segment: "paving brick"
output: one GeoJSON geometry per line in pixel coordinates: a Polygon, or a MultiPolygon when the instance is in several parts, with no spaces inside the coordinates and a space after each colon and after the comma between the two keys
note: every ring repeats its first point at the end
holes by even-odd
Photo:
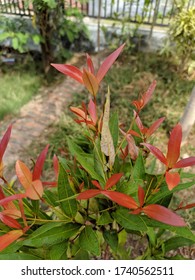
{"type": "Polygon", "coordinates": [[[28,149],[29,145],[34,141],[38,140],[42,132],[54,122],[58,120],[68,103],[71,101],[73,92],[79,93],[83,89],[82,85],[78,85],[69,78],[65,78],[63,82],[59,84],[51,91],[47,90],[47,94],[39,95],[32,100],[21,109],[19,116],[4,122],[1,122],[1,127],[0,131],[2,136],[5,131],[11,122],[13,125],[12,132],[10,141],[7,148],[4,158],[4,164],[8,166],[10,165],[14,165],[16,160],[19,158],[19,154],[23,151],[28,149]]]}
{"type": "MultiPolygon", "coordinates": [[[[73,94],[77,94],[81,92],[84,87],[69,77],[65,77],[63,81],[58,83],[58,84],[45,89],[39,94],[32,99],[29,103],[23,106],[18,116],[10,119],[9,117],[0,122],[0,139],[8,127],[12,123],[13,127],[10,141],[7,148],[4,158],[4,163],[10,170],[11,166],[15,165],[16,160],[21,158],[22,152],[27,152],[28,148],[31,143],[36,141],[38,143],[42,132],[47,130],[50,125],[55,122],[58,121],[65,108],[68,106],[72,99],[73,94]]],[[[96,57],[94,57],[95,64],[97,64],[96,57]]],[[[70,62],[70,64],[75,64],[78,62],[70,62]]],[[[30,157],[30,150],[29,155],[30,157]]]]}

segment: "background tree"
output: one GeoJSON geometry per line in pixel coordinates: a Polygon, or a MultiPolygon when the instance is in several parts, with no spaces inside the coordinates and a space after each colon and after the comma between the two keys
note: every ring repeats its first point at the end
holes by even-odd
{"type": "Polygon", "coordinates": [[[44,72],[49,80],[53,70],[50,66],[50,63],[57,59],[56,54],[60,54],[64,57],[68,54],[62,51],[62,48],[68,46],[65,44],[71,43],[78,38],[80,33],[84,33],[86,35],[83,37],[87,37],[87,30],[82,20],[82,15],[80,11],[76,8],[72,8],[72,7],[65,9],[64,4],[64,0],[33,0],[32,2],[35,15],[35,23],[40,33],[41,37],[41,44],[42,60],[43,64],[44,72]],[[70,22],[72,21],[67,17],[72,16],[77,20],[70,22]]]}
{"type": "MultiPolygon", "coordinates": [[[[40,45],[42,65],[42,71],[49,82],[51,77],[53,77],[53,70],[50,66],[50,62],[66,60],[70,55],[70,48],[72,51],[72,44],[81,47],[83,42],[89,41],[87,28],[83,21],[83,16],[81,12],[77,7],[69,6],[65,7],[65,0],[28,0],[26,1],[19,1],[17,4],[20,9],[28,9],[34,12],[30,20],[27,18],[14,18],[1,16],[0,21],[1,27],[0,42],[5,42],[9,40],[11,47],[19,53],[26,53],[31,51],[32,42],[36,45],[40,45]],[[79,40],[79,44],[75,43],[79,40]]],[[[84,48],[87,52],[87,43],[84,48]]]]}

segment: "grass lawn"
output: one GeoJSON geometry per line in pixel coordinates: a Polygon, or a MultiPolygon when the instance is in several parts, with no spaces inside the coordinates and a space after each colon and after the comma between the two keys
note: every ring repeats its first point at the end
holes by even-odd
{"type": "Polygon", "coordinates": [[[1,99],[0,106],[0,121],[7,115],[12,115],[18,113],[19,109],[33,97],[38,91],[41,85],[42,80],[39,74],[35,70],[32,66],[27,65],[18,67],[14,65],[4,65],[0,71],[0,95],[1,99]]]}

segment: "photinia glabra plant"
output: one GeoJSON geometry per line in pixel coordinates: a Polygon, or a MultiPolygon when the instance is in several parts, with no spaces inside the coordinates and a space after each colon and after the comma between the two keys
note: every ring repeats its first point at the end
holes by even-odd
{"type": "Polygon", "coordinates": [[[142,259],[168,259],[170,250],[186,245],[195,243],[195,236],[185,219],[184,211],[195,207],[195,201],[180,201],[178,205],[173,205],[173,199],[176,192],[194,186],[194,177],[181,172],[179,169],[195,165],[195,157],[180,159],[180,149],[182,137],[182,126],[178,123],[173,127],[169,138],[166,157],[153,143],[156,132],[164,120],[164,116],[154,121],[152,125],[148,127],[144,126],[141,119],[141,112],[151,99],[157,84],[156,80],[152,82],[148,89],[135,100],[131,102],[134,107],[132,120],[128,121],[129,129],[125,132],[119,122],[118,112],[111,112],[111,93],[109,87],[105,95],[105,102],[103,110],[98,103],[97,95],[100,89],[99,85],[124,48],[124,43],[106,58],[97,71],[91,57],[87,53],[86,58],[87,66],[80,70],[76,66],[65,64],[52,64],[57,70],[84,85],[91,96],[87,105],[83,102],[80,107],[71,106],[70,110],[74,116],[76,122],[80,127],[80,133],[78,139],[67,138],[69,156],[66,158],[55,155],[48,159],[49,144],[43,149],[31,167],[18,159],[15,165],[16,180],[8,182],[5,175],[6,166],[3,165],[3,158],[11,135],[12,125],[6,130],[0,142],[0,259],[49,259],[53,260],[84,259],[130,259],[136,254],[130,254],[134,247],[130,237],[136,235],[142,252],[135,257],[142,259]],[[149,173],[152,157],[156,158],[166,167],[155,173],[149,173]],[[45,180],[46,171],[45,164],[47,160],[52,163],[53,177],[50,181],[45,180]]]}

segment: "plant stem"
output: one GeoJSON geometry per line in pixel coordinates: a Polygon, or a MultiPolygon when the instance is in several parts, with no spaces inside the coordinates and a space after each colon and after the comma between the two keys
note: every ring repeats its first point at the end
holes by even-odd
{"type": "MultiPolygon", "coordinates": [[[[126,134],[123,138],[119,146],[116,151],[116,155],[117,155],[121,148],[123,144],[126,139],[127,134],[128,135],[126,132],[126,134]]],[[[127,131],[131,130],[134,124],[135,120],[135,116],[134,116],[130,125],[129,129],[127,131]]]]}

